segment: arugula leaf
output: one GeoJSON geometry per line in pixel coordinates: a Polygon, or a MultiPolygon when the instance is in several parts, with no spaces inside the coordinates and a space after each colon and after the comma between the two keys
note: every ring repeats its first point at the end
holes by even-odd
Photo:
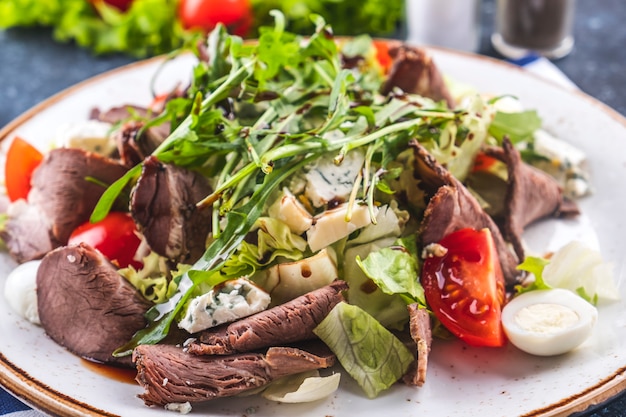
{"type": "Polygon", "coordinates": [[[342,366],[359,384],[369,398],[374,398],[382,391],[390,387],[403,376],[414,359],[413,355],[404,344],[361,308],[342,302],[335,306],[323,321],[314,329],[314,333],[334,352],[342,366]]]}
{"type": "Polygon", "coordinates": [[[90,217],[90,222],[95,223],[104,219],[111,209],[116,200],[130,182],[135,180],[140,174],[142,167],[140,164],[129,170],[128,172],[109,187],[105,191],[99,200],[90,217]]]}

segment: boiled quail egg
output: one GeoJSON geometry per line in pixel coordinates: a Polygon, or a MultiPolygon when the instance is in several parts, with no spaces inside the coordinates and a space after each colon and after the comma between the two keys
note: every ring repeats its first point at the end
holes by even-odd
{"type": "Polygon", "coordinates": [[[521,350],[534,355],[545,356],[559,355],[574,349],[589,337],[597,320],[597,311],[595,307],[571,291],[562,289],[547,289],[523,293],[511,300],[504,308],[502,312],[502,322],[505,332],[511,343],[521,350]]]}

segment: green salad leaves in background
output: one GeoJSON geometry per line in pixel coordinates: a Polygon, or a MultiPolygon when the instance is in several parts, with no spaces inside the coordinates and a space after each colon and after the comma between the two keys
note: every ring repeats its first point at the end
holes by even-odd
{"type": "MultiPolygon", "coordinates": [[[[115,2],[103,0],[1,0],[0,5],[0,29],[19,27],[50,27],[55,40],[62,42],[72,41],[82,47],[88,48],[97,54],[124,53],[137,57],[144,57],[166,53],[194,41],[195,33],[185,30],[178,15],[179,0],[129,0],[130,5],[125,12],[109,4],[115,2]]],[[[352,35],[367,33],[376,36],[393,36],[399,29],[404,17],[404,2],[400,0],[300,0],[279,1],[249,0],[253,24],[248,37],[253,38],[258,36],[258,28],[273,23],[269,10],[278,9],[286,16],[287,29],[296,33],[310,33],[314,25],[309,16],[314,13],[323,16],[331,24],[336,35],[352,35]]]]}
{"type": "Polygon", "coordinates": [[[102,2],[93,4],[86,0],[3,0],[0,4],[0,28],[6,28],[22,26],[36,26],[53,27],[53,37],[60,42],[74,41],[80,46],[88,48],[97,54],[121,52],[140,57],[165,53],[182,46],[186,36],[191,37],[184,32],[176,17],[177,0],[136,0],[126,12],[122,12],[117,9],[102,2]]]}

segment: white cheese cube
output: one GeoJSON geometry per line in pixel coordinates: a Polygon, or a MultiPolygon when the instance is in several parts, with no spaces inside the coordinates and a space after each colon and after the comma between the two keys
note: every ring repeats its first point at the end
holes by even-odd
{"type": "Polygon", "coordinates": [[[311,226],[313,221],[313,217],[289,190],[284,188],[281,195],[277,200],[268,210],[269,216],[275,219],[280,220],[286,224],[292,232],[299,235],[308,230],[311,226]]]}
{"type": "Polygon", "coordinates": [[[280,304],[319,288],[329,284],[338,278],[338,272],[335,254],[331,248],[325,248],[313,256],[297,261],[284,263],[273,266],[267,270],[266,280],[263,287],[270,292],[273,304],[280,304]]]}
{"type": "MultiPolygon", "coordinates": [[[[368,205],[356,203],[352,207],[352,212],[351,217],[347,219],[349,204],[345,203],[340,205],[334,209],[328,210],[319,215],[314,217],[314,224],[307,232],[307,239],[310,249],[315,252],[343,238],[348,236],[353,232],[372,223],[368,205]]],[[[379,209],[375,209],[375,215],[379,209]]]]}

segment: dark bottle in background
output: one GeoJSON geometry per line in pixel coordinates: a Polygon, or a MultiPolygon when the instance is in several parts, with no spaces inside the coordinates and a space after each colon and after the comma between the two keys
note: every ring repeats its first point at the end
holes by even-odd
{"type": "Polygon", "coordinates": [[[492,42],[496,50],[508,58],[517,59],[532,52],[553,59],[558,59],[568,54],[572,49],[574,42],[572,33],[575,9],[575,0],[497,0],[495,32],[492,36],[492,42]]]}

